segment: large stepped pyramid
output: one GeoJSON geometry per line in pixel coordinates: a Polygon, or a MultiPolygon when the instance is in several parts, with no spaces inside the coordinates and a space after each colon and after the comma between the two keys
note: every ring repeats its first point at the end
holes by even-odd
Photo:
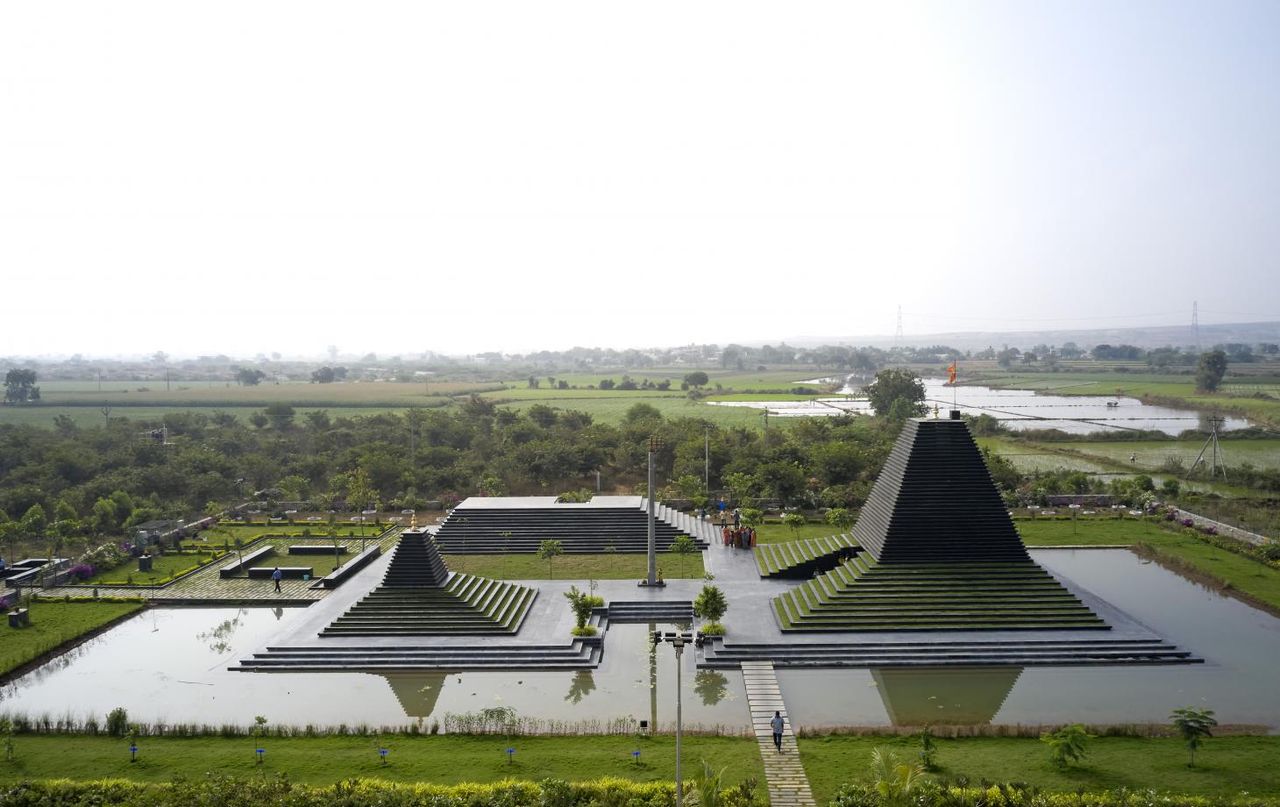
{"type": "MultiPolygon", "coordinates": [[[[435,540],[444,554],[474,554],[535,553],[542,540],[560,540],[566,554],[614,552],[642,553],[647,551],[648,513],[646,500],[637,496],[597,496],[585,503],[558,502],[556,497],[473,497],[461,502],[438,528],[435,540]]],[[[716,535],[715,526],[660,504],[655,507],[656,519],[655,536],[658,552],[667,551],[678,535],[691,536],[700,550],[705,550],[716,535]]]]}
{"type": "Polygon", "coordinates": [[[955,415],[949,420],[914,419],[906,423],[851,533],[861,552],[841,565],[774,599],[775,613],[784,631],[894,631],[1083,629],[1108,630],[1110,626],[1029,557],[966,424],[955,415]]]}
{"type": "Polygon", "coordinates": [[[517,632],[537,593],[535,589],[472,575],[450,573],[432,537],[423,529],[403,532],[381,584],[323,630],[320,636],[418,636],[512,634],[517,632]]]}

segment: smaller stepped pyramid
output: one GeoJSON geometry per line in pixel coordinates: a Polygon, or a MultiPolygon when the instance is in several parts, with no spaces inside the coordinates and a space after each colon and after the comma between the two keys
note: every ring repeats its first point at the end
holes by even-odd
{"type": "Polygon", "coordinates": [[[537,593],[535,589],[471,575],[450,573],[432,537],[422,529],[404,531],[381,584],[323,630],[321,637],[394,635],[417,636],[510,634],[517,632],[537,593]]]}
{"type": "Polygon", "coordinates": [[[906,423],[851,533],[862,551],[849,561],[774,599],[775,611],[783,631],[836,631],[1110,629],[1106,623],[1030,558],[966,425],[955,412],[950,420],[914,419],[906,423]]]}
{"type": "MultiPolygon", "coordinates": [[[[461,502],[438,528],[435,540],[444,554],[535,554],[542,540],[560,540],[566,554],[598,553],[613,551],[621,553],[642,553],[647,551],[648,502],[640,496],[596,496],[587,502],[560,502],[553,496],[524,497],[472,497],[461,502]]],[[[710,523],[658,504],[655,509],[656,521],[655,536],[658,552],[666,552],[679,534],[693,538],[699,550],[705,550],[713,540],[719,540],[718,530],[710,523]]]]}
{"type": "Polygon", "coordinates": [[[818,538],[757,545],[753,551],[760,577],[810,579],[817,573],[828,571],[856,554],[858,548],[851,535],[841,534],[818,538]]]}

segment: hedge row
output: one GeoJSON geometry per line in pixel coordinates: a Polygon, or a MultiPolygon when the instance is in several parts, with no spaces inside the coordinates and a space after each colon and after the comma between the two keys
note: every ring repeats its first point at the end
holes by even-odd
{"type": "MultiPolygon", "coordinates": [[[[211,775],[202,780],[150,785],[122,779],[83,782],[52,780],[25,782],[0,790],[0,804],[11,807],[191,807],[198,804],[223,807],[450,807],[670,807],[674,802],[674,784],[669,782],[637,782],[616,778],[574,783],[549,779],[537,783],[511,780],[489,784],[399,784],[376,780],[351,780],[324,787],[294,784],[283,778],[236,779],[211,775]]],[[[720,791],[721,807],[759,807],[764,801],[751,784],[720,791]]]]}
{"type": "Polygon", "coordinates": [[[942,787],[926,783],[913,793],[893,799],[883,797],[873,785],[844,785],[837,792],[831,807],[889,807],[895,803],[904,807],[1280,807],[1280,798],[1256,796],[1245,793],[1228,797],[1218,797],[1163,793],[1152,790],[1117,790],[1094,792],[1050,792],[1010,785],[983,787],[942,787]]]}

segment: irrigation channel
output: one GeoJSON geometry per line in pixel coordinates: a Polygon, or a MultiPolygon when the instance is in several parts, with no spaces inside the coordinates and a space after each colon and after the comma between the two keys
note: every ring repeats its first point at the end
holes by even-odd
{"type": "MultiPolygon", "coordinates": [[[[646,719],[660,730],[670,730],[674,716],[675,659],[669,651],[651,655],[646,625],[616,625],[607,630],[602,664],[594,670],[380,674],[234,673],[227,669],[263,645],[289,636],[308,609],[158,608],[147,611],[0,689],[0,711],[81,719],[123,706],[136,721],[250,725],[258,714],[275,724],[387,726],[437,722],[447,731],[447,717],[504,706],[550,730],[606,730],[646,719]]],[[[1280,733],[1280,698],[1275,698],[1274,671],[1280,667],[1280,620],[1180,577],[1125,550],[1040,549],[1032,557],[1073,587],[1092,593],[1169,640],[1205,659],[1205,664],[1174,666],[1094,666],[1063,668],[777,669],[781,690],[795,727],[943,724],[1164,723],[1173,709],[1188,706],[1214,709],[1222,723],[1251,724],[1280,733]]],[[[751,720],[741,671],[697,670],[695,653],[684,653],[684,724],[746,732],[751,720]]],[[[733,607],[725,619],[733,637],[733,607]]]]}
{"type": "MultiPolygon", "coordinates": [[[[1067,396],[1038,394],[1032,390],[995,389],[983,386],[960,386],[953,388],[935,379],[925,379],[926,403],[944,412],[955,406],[967,414],[993,416],[1009,429],[1059,429],[1067,433],[1084,434],[1099,431],[1120,433],[1135,430],[1158,430],[1174,436],[1188,429],[1206,428],[1206,419],[1196,412],[1146,404],[1138,399],[1120,396],[1067,396]]],[[[871,413],[867,400],[852,397],[858,390],[846,385],[837,396],[795,401],[719,401],[710,405],[746,407],[767,411],[770,416],[797,417],[871,413]]],[[[1227,417],[1219,428],[1224,431],[1246,428],[1251,424],[1244,418],[1227,417]]]]}

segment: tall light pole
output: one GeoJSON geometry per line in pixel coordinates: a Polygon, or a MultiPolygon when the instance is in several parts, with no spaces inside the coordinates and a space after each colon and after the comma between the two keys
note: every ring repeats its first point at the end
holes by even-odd
{"type": "Polygon", "coordinates": [[[653,636],[655,646],[664,640],[674,646],[676,654],[676,694],[677,698],[676,715],[676,756],[675,761],[676,807],[680,807],[683,802],[681,757],[682,733],[682,654],[684,647],[694,641],[693,633],[686,631],[654,631],[653,636]]]}
{"type": "Polygon", "coordinates": [[[648,558],[647,579],[640,584],[652,587],[662,585],[657,578],[656,543],[655,479],[655,463],[656,455],[663,443],[657,435],[652,435],[649,440],[648,451],[647,503],[648,511],[647,538],[647,554],[648,558]]]}

